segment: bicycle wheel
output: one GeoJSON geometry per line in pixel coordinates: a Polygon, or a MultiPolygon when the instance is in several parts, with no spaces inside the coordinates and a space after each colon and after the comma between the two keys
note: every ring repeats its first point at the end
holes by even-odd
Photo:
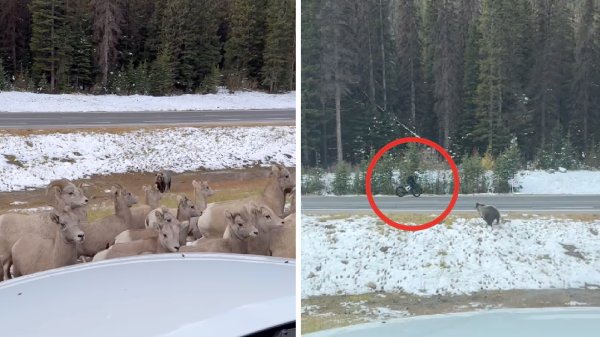
{"type": "Polygon", "coordinates": [[[422,194],[422,190],[421,186],[417,185],[412,188],[411,193],[412,193],[414,197],[418,197],[422,194]]]}
{"type": "Polygon", "coordinates": [[[398,186],[396,189],[396,195],[400,197],[404,197],[402,196],[406,195],[406,191],[404,187],[402,186],[398,186]]]}

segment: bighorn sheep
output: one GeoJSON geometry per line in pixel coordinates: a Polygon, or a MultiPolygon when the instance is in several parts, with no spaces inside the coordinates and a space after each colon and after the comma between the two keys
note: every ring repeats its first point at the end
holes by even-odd
{"type": "Polygon", "coordinates": [[[220,203],[210,204],[199,219],[197,224],[199,231],[197,238],[201,235],[206,238],[221,238],[227,226],[224,215],[226,209],[232,212],[241,210],[242,207],[249,202],[267,206],[275,212],[279,216],[283,216],[285,199],[285,191],[294,187],[294,181],[286,168],[280,165],[273,165],[270,172],[268,182],[262,194],[241,200],[237,200],[220,203]]]}
{"type": "Polygon", "coordinates": [[[177,218],[182,224],[180,232],[180,244],[185,247],[188,235],[192,234],[192,228],[190,225],[190,218],[197,218],[202,215],[202,211],[195,203],[190,200],[185,196],[179,196],[178,199],[179,202],[177,210],[177,218]]]}
{"type": "Polygon", "coordinates": [[[224,216],[230,230],[230,234],[228,238],[212,239],[200,239],[195,241],[192,245],[181,247],[179,251],[182,252],[220,252],[229,253],[248,254],[248,240],[252,237],[256,237],[259,233],[257,228],[251,223],[249,214],[245,211],[239,212],[231,212],[226,209],[224,216]]]}
{"type": "Polygon", "coordinates": [[[137,229],[145,229],[145,221],[148,214],[154,209],[159,208],[159,203],[163,195],[158,189],[155,185],[150,186],[145,184],[142,188],[145,194],[145,204],[134,207],[131,208],[132,218],[132,228],[137,229]]]}
{"type": "Polygon", "coordinates": [[[138,197],[133,194],[120,185],[114,184],[115,185],[111,192],[114,202],[115,214],[110,215],[90,223],[82,224],[82,228],[88,238],[79,246],[80,250],[80,255],[87,256],[93,256],[100,251],[105,249],[114,242],[115,237],[120,233],[127,229],[131,229],[132,223],[132,217],[130,207],[138,202],[138,197]]]}
{"type": "Polygon", "coordinates": [[[283,226],[272,230],[270,234],[271,235],[270,250],[272,256],[290,258],[296,258],[296,214],[293,213],[284,218],[282,222],[283,226]]]}
{"type": "MultiPolygon", "coordinates": [[[[266,206],[261,206],[250,203],[246,205],[246,210],[250,216],[251,223],[256,226],[259,234],[255,237],[251,238],[247,241],[248,249],[248,254],[261,255],[270,255],[271,233],[275,229],[283,226],[283,219],[276,215],[271,209],[266,206]]],[[[231,234],[231,229],[229,226],[225,231],[223,238],[229,238],[231,234]]]]}
{"type": "Polygon", "coordinates": [[[155,183],[158,189],[161,193],[165,193],[166,191],[170,191],[171,185],[171,181],[173,173],[172,171],[162,170],[156,174],[155,183]]]}
{"type": "Polygon", "coordinates": [[[199,208],[202,211],[206,209],[208,204],[207,198],[213,195],[214,191],[209,186],[207,181],[199,181],[193,180],[192,183],[194,189],[195,201],[196,204],[199,208]]]}
{"type": "MultiPolygon", "coordinates": [[[[184,221],[180,222],[175,215],[171,212],[171,210],[165,207],[154,209],[154,211],[148,216],[152,215],[152,221],[153,225],[151,227],[144,229],[136,229],[126,230],[119,234],[115,239],[115,243],[121,243],[150,238],[154,237],[158,235],[156,230],[159,222],[161,218],[167,219],[169,223],[171,221],[179,223],[181,233],[181,228],[189,228],[189,221],[184,221]]],[[[180,245],[182,246],[186,244],[186,239],[182,243],[181,240],[182,236],[180,234],[180,245]]]]}
{"type": "Polygon", "coordinates": [[[11,251],[12,255],[14,277],[16,277],[46,270],[74,264],[77,262],[77,244],[84,241],[84,233],[79,226],[80,220],[78,215],[69,210],[53,212],[48,215],[48,219],[54,226],[55,234],[53,239],[47,238],[32,234],[21,237],[13,246],[11,251]]]}
{"type": "Polygon", "coordinates": [[[157,224],[157,234],[153,237],[141,240],[116,244],[105,250],[100,252],[94,256],[93,261],[97,261],[122,257],[138,255],[146,253],[157,253],[176,252],[180,249],[179,240],[179,223],[175,220],[171,218],[165,218],[164,215],[169,213],[156,212],[157,224]]]}
{"type": "MultiPolygon", "coordinates": [[[[167,210],[172,213],[176,213],[177,220],[179,220],[181,224],[180,233],[180,242],[182,246],[186,244],[188,234],[191,230],[189,224],[192,217],[198,218],[202,213],[194,202],[193,202],[186,196],[178,196],[178,205],[177,209],[168,209],[162,208],[156,209],[160,212],[167,210]]],[[[147,229],[154,229],[158,220],[156,218],[156,212],[150,212],[147,217],[145,225],[147,229]]]]}
{"type": "MultiPolygon", "coordinates": [[[[53,239],[56,232],[55,228],[49,218],[49,212],[44,212],[30,215],[9,213],[0,215],[0,262],[2,262],[3,276],[5,280],[11,278],[10,269],[12,262],[11,254],[12,246],[22,237],[33,233],[41,237],[53,239]]],[[[50,183],[47,188],[46,194],[52,193],[52,199],[51,203],[57,211],[64,211],[67,207],[74,213],[78,215],[82,223],[87,221],[86,213],[85,209],[88,202],[88,198],[84,194],[81,188],[76,186],[68,180],[62,179],[50,183]]]]}
{"type": "Polygon", "coordinates": [[[294,186],[291,190],[287,191],[286,191],[287,196],[289,196],[290,206],[288,210],[287,209],[283,216],[288,216],[288,215],[296,212],[296,189],[294,186]]]}

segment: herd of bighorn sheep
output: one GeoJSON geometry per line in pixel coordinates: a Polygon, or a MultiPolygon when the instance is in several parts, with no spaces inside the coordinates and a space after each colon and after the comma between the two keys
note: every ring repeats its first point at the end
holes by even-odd
{"type": "Polygon", "coordinates": [[[145,254],[176,252],[215,252],[266,255],[289,258],[295,258],[295,184],[288,169],[280,165],[273,165],[270,170],[267,184],[262,194],[243,199],[217,203],[208,203],[207,199],[214,193],[206,181],[193,181],[194,199],[182,195],[178,196],[178,207],[173,209],[161,206],[160,202],[164,192],[170,191],[172,172],[166,171],[158,172],[154,185],[142,187],[145,194],[145,204],[136,206],[139,198],[119,184],[113,184],[111,191],[111,197],[114,203],[114,213],[92,222],[88,221],[87,210],[88,200],[82,188],[65,179],[54,181],[47,186],[46,193],[51,195],[52,210],[33,214],[8,213],[0,215],[0,280],[6,280],[11,278],[91,260],[96,261],[145,254]],[[290,207],[286,209],[286,197],[289,198],[290,207]]]}

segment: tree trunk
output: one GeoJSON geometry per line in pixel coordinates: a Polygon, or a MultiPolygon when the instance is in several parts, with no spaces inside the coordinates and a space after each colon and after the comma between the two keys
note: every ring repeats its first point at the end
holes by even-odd
{"type": "Polygon", "coordinates": [[[51,44],[51,66],[50,87],[50,91],[54,93],[55,75],[55,48],[54,29],[55,21],[54,16],[55,18],[54,7],[54,1],[52,1],[51,6],[51,13],[52,17],[51,22],[51,34],[50,38],[51,44]]]}
{"type": "MultiPolygon", "coordinates": [[[[375,92],[374,69],[374,62],[372,52],[372,46],[370,26],[371,25],[367,24],[368,41],[369,57],[369,91],[370,95],[369,99],[372,107],[376,107],[375,98],[375,92]]],[[[375,108],[372,110],[377,111],[379,110],[375,108]]]]}
{"type": "Polygon", "coordinates": [[[411,93],[410,92],[411,114],[411,119],[413,124],[413,128],[416,127],[416,91],[415,87],[414,70],[414,62],[411,56],[410,63],[410,83],[411,89],[410,87],[411,93]]]}
{"type": "Polygon", "coordinates": [[[383,98],[383,111],[387,111],[387,96],[386,75],[386,60],[385,55],[384,32],[384,28],[383,11],[383,7],[382,0],[379,0],[380,17],[381,27],[380,34],[382,58],[382,76],[383,98]]]}
{"type": "Polygon", "coordinates": [[[340,84],[336,81],[335,88],[335,94],[336,116],[336,134],[337,156],[337,162],[340,163],[343,161],[343,156],[341,126],[341,89],[340,84]]]}

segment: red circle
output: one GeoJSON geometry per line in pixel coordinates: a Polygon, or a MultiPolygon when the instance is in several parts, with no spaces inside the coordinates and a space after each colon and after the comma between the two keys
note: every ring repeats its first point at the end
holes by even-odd
{"type": "Polygon", "coordinates": [[[427,139],[415,137],[406,137],[392,141],[379,150],[372,159],[366,173],[366,192],[369,203],[374,212],[386,223],[391,226],[402,230],[411,231],[417,231],[427,229],[439,223],[445,219],[453,209],[458,198],[460,187],[459,175],[457,167],[450,155],[439,144],[427,139]],[[395,146],[412,142],[420,143],[434,148],[448,161],[453,173],[454,183],[454,189],[452,197],[448,206],[438,217],[429,222],[417,226],[413,226],[397,223],[386,216],[377,206],[372,195],[371,184],[372,172],[376,164],[383,154],[395,146]]]}

